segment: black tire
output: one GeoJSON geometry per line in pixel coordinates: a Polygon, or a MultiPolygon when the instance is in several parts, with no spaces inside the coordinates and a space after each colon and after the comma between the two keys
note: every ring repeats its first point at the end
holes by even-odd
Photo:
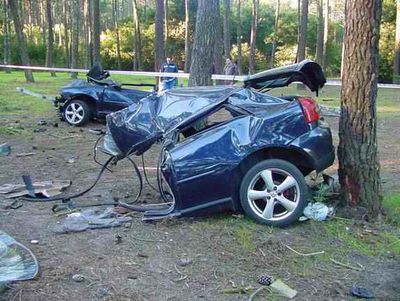
{"type": "Polygon", "coordinates": [[[241,205],[246,214],[259,223],[280,227],[285,227],[297,221],[302,214],[304,209],[307,204],[308,194],[308,189],[303,175],[298,168],[288,161],[277,159],[269,159],[256,164],[248,170],[241,181],[240,192],[240,199],[241,205]],[[285,180],[293,185],[294,180],[296,184],[285,190],[282,189],[287,185],[281,185],[285,180]],[[272,206],[272,211],[267,209],[267,203],[272,206]],[[266,176],[271,172],[271,177],[266,176]],[[265,176],[269,181],[264,181],[265,176]],[[267,196],[264,199],[264,192],[267,196]],[[272,205],[269,203],[272,199],[272,205]],[[275,217],[275,210],[277,213],[275,217]]]}
{"type": "Polygon", "coordinates": [[[71,125],[76,126],[81,126],[85,124],[91,119],[92,113],[90,106],[84,101],[76,99],[74,99],[65,104],[63,111],[63,119],[68,123],[71,125]],[[73,108],[78,108],[79,111],[78,111],[73,108]]]}

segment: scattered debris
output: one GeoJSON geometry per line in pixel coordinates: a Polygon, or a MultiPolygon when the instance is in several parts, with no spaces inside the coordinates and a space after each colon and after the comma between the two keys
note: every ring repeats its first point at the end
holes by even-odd
{"type": "Polygon", "coordinates": [[[375,297],[375,296],[374,292],[370,289],[354,284],[352,287],[350,293],[351,291],[352,296],[354,296],[358,298],[370,299],[374,299],[375,297]]]}
{"type": "Polygon", "coordinates": [[[246,287],[242,287],[228,288],[220,290],[219,292],[223,294],[246,294],[254,288],[252,286],[248,286],[246,287]]]}
{"type": "Polygon", "coordinates": [[[0,230],[0,287],[4,285],[9,282],[16,281],[30,280],[36,277],[39,270],[39,266],[36,258],[30,250],[26,247],[4,232],[0,230]]]}
{"type": "Polygon", "coordinates": [[[282,281],[283,280],[277,279],[270,285],[270,287],[273,291],[277,292],[283,296],[288,298],[291,299],[292,299],[297,295],[297,291],[291,288],[282,281]]]}
{"type": "Polygon", "coordinates": [[[7,204],[1,206],[0,208],[6,210],[12,209],[15,210],[20,208],[24,205],[23,204],[22,202],[18,200],[13,200],[15,201],[12,201],[7,204]]]}
{"type": "MultiPolygon", "coordinates": [[[[54,180],[52,181],[48,181],[36,182],[32,183],[33,191],[34,195],[38,195],[38,194],[42,195],[46,197],[52,197],[60,194],[63,190],[71,185],[71,181],[54,180]]],[[[0,186],[0,194],[3,194],[6,199],[15,198],[23,196],[30,195],[26,185],[22,184],[4,184],[0,186]]]]}
{"type": "Polygon", "coordinates": [[[122,242],[122,236],[120,234],[116,234],[115,239],[116,237],[116,244],[121,244],[122,242]]]}
{"type": "Polygon", "coordinates": [[[72,276],[72,280],[79,283],[85,281],[86,278],[84,278],[86,277],[80,274],[75,274],[72,276]]]}
{"type": "Polygon", "coordinates": [[[178,265],[184,267],[182,266],[186,266],[189,265],[193,263],[193,260],[187,257],[182,257],[184,258],[180,258],[177,263],[178,265]]]}
{"type": "Polygon", "coordinates": [[[320,251],[311,253],[302,253],[295,250],[289,246],[287,245],[283,245],[287,248],[298,255],[306,257],[311,256],[320,255],[325,253],[324,251],[320,251]]]}
{"type": "Polygon", "coordinates": [[[101,129],[98,129],[92,128],[93,129],[89,129],[88,132],[95,135],[101,135],[106,133],[101,129]]]}
{"type": "Polygon", "coordinates": [[[262,285],[271,285],[274,280],[273,276],[267,275],[260,275],[257,280],[258,283],[262,285]]]}
{"type": "Polygon", "coordinates": [[[75,162],[75,158],[71,158],[67,160],[67,163],[72,164],[75,162]]]}
{"type": "Polygon", "coordinates": [[[0,145],[0,156],[8,156],[10,154],[11,150],[11,148],[9,144],[5,143],[1,144],[0,145]]]}
{"type": "Polygon", "coordinates": [[[37,125],[43,126],[47,125],[47,121],[43,120],[41,120],[37,122],[37,125]]]}
{"type": "Polygon", "coordinates": [[[332,258],[330,258],[330,261],[334,263],[339,266],[347,268],[352,270],[359,271],[363,271],[364,269],[364,267],[362,265],[358,264],[360,267],[360,268],[352,266],[348,264],[340,262],[332,258]]]}
{"type": "Polygon", "coordinates": [[[35,154],[34,152],[28,152],[26,153],[22,153],[16,154],[16,157],[24,157],[36,155],[35,154]]]}
{"type": "Polygon", "coordinates": [[[33,130],[33,132],[38,133],[47,131],[47,128],[37,128],[33,130]]]}
{"type": "Polygon", "coordinates": [[[40,244],[39,243],[39,241],[37,240],[31,240],[30,243],[34,245],[40,244]]]}
{"type": "Polygon", "coordinates": [[[138,252],[137,255],[139,257],[146,258],[150,257],[146,254],[138,252]]]}
{"type": "Polygon", "coordinates": [[[317,221],[322,221],[326,220],[328,216],[330,216],[333,212],[333,208],[330,208],[324,204],[319,202],[314,202],[316,203],[309,203],[305,208],[303,212],[304,216],[310,219],[317,221]]]}
{"type": "Polygon", "coordinates": [[[124,223],[131,222],[133,218],[126,216],[122,216],[116,213],[113,209],[113,207],[108,207],[102,210],[98,208],[88,208],[79,212],[75,212],[70,214],[60,223],[56,225],[53,231],[58,234],[70,233],[75,232],[82,232],[91,229],[109,228],[118,227],[124,224],[124,223]]]}

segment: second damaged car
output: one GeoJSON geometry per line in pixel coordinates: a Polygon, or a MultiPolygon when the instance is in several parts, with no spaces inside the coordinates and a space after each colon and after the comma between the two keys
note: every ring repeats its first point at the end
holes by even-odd
{"type": "Polygon", "coordinates": [[[334,162],[334,151],[330,128],[321,121],[314,99],[299,97],[275,97],[265,93],[267,89],[286,86],[294,81],[303,83],[312,91],[317,92],[326,81],[320,66],[312,61],[304,61],[298,64],[270,70],[248,77],[243,87],[223,86],[190,88],[171,90],[158,95],[151,95],[126,109],[107,115],[107,132],[104,145],[107,152],[118,159],[133,155],[140,156],[154,144],[160,141],[161,153],[159,162],[162,195],[165,190],[172,204],[160,210],[149,210],[144,213],[144,219],[149,220],[167,217],[196,216],[227,210],[244,212],[258,222],[275,226],[285,226],[299,219],[308,201],[308,189],[304,177],[314,170],[320,173],[334,162]]]}

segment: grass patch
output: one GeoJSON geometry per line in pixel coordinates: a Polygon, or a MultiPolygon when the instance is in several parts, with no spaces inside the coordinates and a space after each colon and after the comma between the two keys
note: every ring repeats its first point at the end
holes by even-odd
{"type": "Polygon", "coordinates": [[[387,219],[388,222],[394,225],[400,226],[400,193],[396,194],[390,195],[384,197],[383,202],[383,207],[385,211],[387,219]]]}
{"type": "MultiPolygon", "coordinates": [[[[393,254],[400,255],[400,248],[399,229],[372,229],[365,225],[359,225],[351,220],[334,220],[324,224],[324,227],[328,235],[332,236],[344,245],[342,249],[343,251],[348,250],[348,251],[355,250],[367,255],[372,256],[382,255],[388,253],[388,252],[393,254]]],[[[374,228],[374,225],[370,226],[374,228]]]]}

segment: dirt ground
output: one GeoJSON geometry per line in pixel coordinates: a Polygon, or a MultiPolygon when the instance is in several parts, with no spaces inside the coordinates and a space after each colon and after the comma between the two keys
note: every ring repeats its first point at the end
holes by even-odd
{"type": "MultiPolygon", "coordinates": [[[[0,300],[223,300],[247,300],[250,293],[259,287],[256,276],[268,274],[280,279],[299,292],[295,300],[353,300],[349,293],[352,284],[357,283],[374,289],[378,300],[400,300],[400,255],[382,249],[373,255],[368,248],[364,252],[357,241],[354,246],[346,239],[346,231],[362,237],[364,245],[373,247],[384,239],[373,234],[391,226],[352,222],[338,219],[321,223],[313,222],[300,223],[285,229],[275,229],[256,224],[245,217],[227,214],[204,218],[171,220],[154,223],[141,222],[141,214],[135,214],[129,227],[95,230],[70,234],[55,234],[52,229],[64,217],[55,217],[51,210],[52,203],[24,203],[22,208],[15,210],[0,210],[0,228],[30,248],[37,257],[40,264],[40,274],[36,280],[16,283],[0,296],[0,300]],[[290,250],[288,246],[302,253],[325,251],[323,255],[301,256],[290,250]],[[82,283],[71,280],[73,274],[81,274],[86,278],[82,283]],[[348,265],[350,267],[338,266],[332,259],[348,265]],[[38,244],[30,244],[32,239],[39,240],[38,244]],[[123,237],[118,242],[117,236],[123,237]]],[[[12,146],[12,153],[6,157],[0,157],[0,184],[21,182],[21,175],[28,174],[35,180],[72,180],[73,186],[67,191],[72,193],[88,187],[96,177],[100,167],[92,161],[93,145],[98,136],[88,132],[89,128],[103,128],[103,124],[94,122],[83,128],[72,128],[60,122],[58,127],[51,126],[56,120],[49,117],[47,126],[36,126],[37,120],[7,117],[14,122],[18,121],[30,134],[2,137],[12,146]],[[17,157],[18,153],[35,152],[33,156],[17,157]],[[33,128],[46,128],[45,132],[33,133],[33,128]]],[[[396,132],[400,127],[400,118],[390,118],[379,126],[380,152],[382,163],[382,175],[385,191],[400,192],[397,176],[400,172],[400,137],[396,132]]],[[[111,200],[115,198],[130,200],[136,194],[137,181],[133,180],[131,167],[126,162],[112,173],[107,172],[96,187],[78,201],[86,204],[111,200]]],[[[146,156],[146,164],[149,168],[149,180],[155,184],[155,168],[158,153],[156,148],[146,156]]],[[[140,201],[149,203],[160,200],[158,195],[146,186],[140,201]]],[[[285,300],[285,298],[266,290],[257,296],[254,300],[285,300]]],[[[337,120],[328,118],[334,133],[337,133],[337,120]]],[[[0,199],[0,205],[7,201],[0,199]]]]}

